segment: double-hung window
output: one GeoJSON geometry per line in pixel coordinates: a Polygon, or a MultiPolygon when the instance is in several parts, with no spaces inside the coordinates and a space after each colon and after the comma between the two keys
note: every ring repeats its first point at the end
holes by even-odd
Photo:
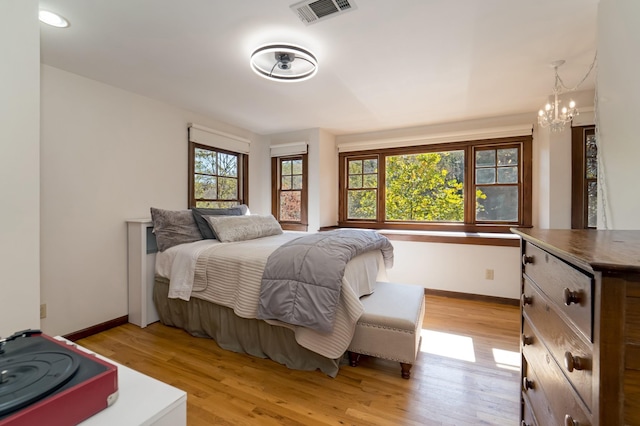
{"type": "Polygon", "coordinates": [[[339,153],[340,191],[339,226],[398,229],[462,231],[473,232],[508,232],[509,226],[531,226],[531,136],[518,137],[365,151],[339,153]]]}
{"type": "Polygon", "coordinates": [[[290,230],[307,231],[308,226],[307,215],[307,154],[302,154],[278,157],[272,157],[272,214],[280,223],[283,229],[290,230]]]}
{"type": "Polygon", "coordinates": [[[205,208],[225,208],[240,204],[247,204],[248,188],[248,155],[190,142],[189,159],[189,206],[205,208]]]}

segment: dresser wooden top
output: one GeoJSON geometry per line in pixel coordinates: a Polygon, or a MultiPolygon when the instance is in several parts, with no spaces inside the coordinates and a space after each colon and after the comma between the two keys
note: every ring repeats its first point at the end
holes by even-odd
{"type": "Polygon", "coordinates": [[[567,261],[587,270],[599,271],[640,272],[640,231],[604,230],[566,230],[522,228],[512,228],[511,231],[526,240],[542,248],[567,261]]]}

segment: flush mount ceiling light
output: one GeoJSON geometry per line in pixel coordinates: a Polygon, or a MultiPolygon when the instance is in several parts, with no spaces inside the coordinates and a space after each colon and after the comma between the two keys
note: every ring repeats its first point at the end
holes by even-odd
{"type": "Polygon", "coordinates": [[[252,69],[259,75],[270,80],[281,81],[301,81],[306,80],[314,76],[317,72],[318,66],[316,57],[309,51],[298,46],[282,43],[261,46],[252,53],[250,61],[252,69]]]}
{"type": "Polygon", "coordinates": [[[69,22],[62,16],[52,12],[44,10],[39,10],[39,20],[42,22],[52,26],[60,28],[65,28],[70,26],[69,22]]]}

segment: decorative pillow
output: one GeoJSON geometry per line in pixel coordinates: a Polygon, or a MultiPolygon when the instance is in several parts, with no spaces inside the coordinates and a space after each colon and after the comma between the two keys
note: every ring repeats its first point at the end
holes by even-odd
{"type": "Polygon", "coordinates": [[[204,239],[216,239],[216,235],[204,217],[205,216],[238,216],[247,214],[248,210],[249,209],[245,204],[227,208],[192,208],[191,210],[197,226],[201,234],[204,239]]]}
{"type": "Polygon", "coordinates": [[[194,219],[191,210],[186,210],[174,211],[158,209],[152,207],[151,210],[153,225],[159,251],[163,251],[175,245],[197,241],[203,239],[194,219]]]}
{"type": "Polygon", "coordinates": [[[221,242],[226,242],[241,241],[281,234],[283,233],[281,226],[272,215],[260,216],[262,215],[246,215],[244,216],[205,216],[206,220],[208,221],[221,242]]]}

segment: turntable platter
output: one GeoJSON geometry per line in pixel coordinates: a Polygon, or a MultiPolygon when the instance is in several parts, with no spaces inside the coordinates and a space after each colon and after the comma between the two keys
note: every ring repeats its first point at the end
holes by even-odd
{"type": "Polygon", "coordinates": [[[53,392],[71,379],[78,369],[79,365],[78,359],[71,354],[54,351],[43,351],[24,354],[0,360],[0,417],[28,405],[40,399],[53,392]]]}

